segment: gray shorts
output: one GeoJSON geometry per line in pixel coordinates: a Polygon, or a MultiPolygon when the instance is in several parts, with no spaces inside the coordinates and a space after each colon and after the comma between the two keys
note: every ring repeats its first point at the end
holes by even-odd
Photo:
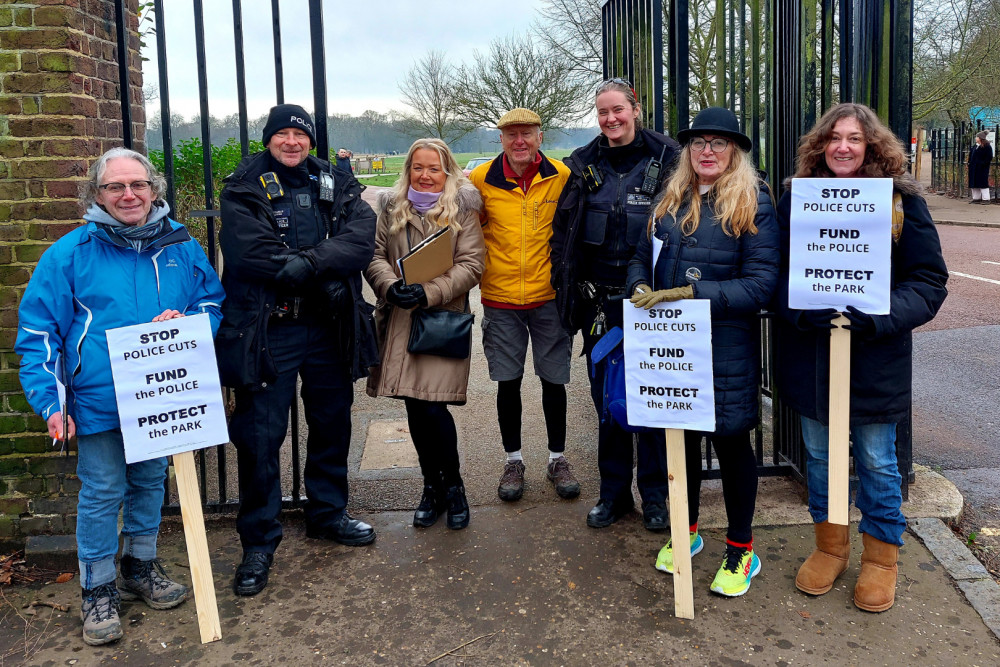
{"type": "Polygon", "coordinates": [[[483,345],[492,381],[506,381],[516,379],[523,376],[529,335],[531,340],[535,374],[546,381],[555,384],[567,384],[570,379],[570,366],[572,351],[572,341],[560,322],[555,301],[550,301],[539,307],[525,310],[505,309],[483,305],[483,345]]]}

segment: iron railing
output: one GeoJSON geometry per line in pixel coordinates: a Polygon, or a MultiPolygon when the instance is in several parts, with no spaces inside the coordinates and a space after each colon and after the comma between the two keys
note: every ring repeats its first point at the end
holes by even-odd
{"type": "MultiPolygon", "coordinates": [[[[994,193],[1000,185],[1000,153],[997,149],[996,139],[1000,139],[1000,124],[987,124],[980,120],[972,122],[961,122],[957,128],[937,129],[931,131],[928,136],[928,145],[931,155],[931,189],[938,194],[961,198],[970,197],[968,163],[971,151],[975,143],[975,135],[981,131],[993,132],[995,139],[993,143],[993,160],[990,171],[990,180],[994,193]]],[[[994,195],[991,200],[994,204],[998,203],[998,196],[994,195]]]]}

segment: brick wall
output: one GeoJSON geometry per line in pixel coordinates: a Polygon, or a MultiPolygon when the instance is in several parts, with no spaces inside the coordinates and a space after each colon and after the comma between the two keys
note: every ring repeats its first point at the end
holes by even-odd
{"type": "MultiPolygon", "coordinates": [[[[74,446],[67,457],[53,450],[42,419],[32,413],[21,392],[18,377],[18,357],[12,352],[17,328],[17,305],[39,257],[51,243],[79,224],[81,212],[77,202],[78,187],[92,161],[106,149],[123,144],[114,0],[0,0],[0,544],[21,544],[30,534],[71,533],[75,530],[76,495],[79,489],[74,446]]],[[[141,96],[142,81],[136,11],[139,0],[128,0],[130,91],[135,149],[142,151],[145,119],[141,96]]]]}

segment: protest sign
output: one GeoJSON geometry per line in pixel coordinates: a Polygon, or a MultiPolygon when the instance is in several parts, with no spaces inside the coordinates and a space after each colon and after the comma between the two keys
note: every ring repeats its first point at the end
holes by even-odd
{"type": "Polygon", "coordinates": [[[169,320],[165,322],[140,324],[106,331],[125,450],[126,461],[130,463],[225,443],[229,441],[209,317],[205,314],[169,320]]]}
{"type": "Polygon", "coordinates": [[[795,178],[792,183],[789,248],[789,307],[802,310],[833,308],[843,312],[849,304],[868,314],[888,314],[889,308],[892,207],[892,180],[875,178],[795,178]]]}
{"type": "Polygon", "coordinates": [[[693,299],[663,303],[646,310],[624,303],[623,318],[627,413],[630,425],[665,427],[671,531],[680,547],[673,549],[675,617],[694,619],[691,557],[686,538],[689,532],[684,430],[715,431],[714,385],[712,361],[710,304],[709,300],[693,299]]]}
{"type": "Polygon", "coordinates": [[[221,629],[209,557],[196,470],[192,450],[225,443],[229,441],[209,314],[191,316],[118,328],[106,332],[127,464],[172,454],[189,560],[201,640],[205,643],[221,639],[221,629]]]}

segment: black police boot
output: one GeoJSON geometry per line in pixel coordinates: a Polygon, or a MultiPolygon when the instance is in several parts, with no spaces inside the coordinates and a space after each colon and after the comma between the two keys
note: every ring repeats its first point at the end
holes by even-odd
{"type": "Polygon", "coordinates": [[[611,525],[634,508],[630,503],[614,503],[608,500],[600,499],[596,506],[588,513],[586,522],[588,526],[595,528],[603,528],[611,525]]]}
{"type": "Polygon", "coordinates": [[[258,552],[244,552],[242,560],[236,571],[234,581],[234,592],[240,596],[250,596],[255,595],[264,589],[268,582],[269,569],[273,562],[273,554],[258,552]]]}
{"type": "Polygon", "coordinates": [[[470,512],[465,493],[464,485],[460,483],[449,488],[446,495],[447,503],[447,524],[449,529],[458,530],[463,529],[468,526],[470,519],[470,512]]]}
{"type": "Polygon", "coordinates": [[[654,532],[664,532],[669,526],[668,516],[665,503],[649,502],[643,504],[643,519],[645,529],[654,532]]]}
{"type": "Polygon", "coordinates": [[[413,518],[413,525],[417,527],[429,527],[434,525],[443,511],[447,508],[447,504],[443,489],[440,483],[436,484],[425,483],[422,496],[419,504],[415,511],[413,518]]]}
{"type": "Polygon", "coordinates": [[[313,539],[328,539],[347,546],[361,546],[370,544],[376,540],[376,534],[372,526],[362,521],[353,518],[345,511],[340,517],[329,524],[324,526],[313,526],[307,525],[306,536],[313,539]]]}

